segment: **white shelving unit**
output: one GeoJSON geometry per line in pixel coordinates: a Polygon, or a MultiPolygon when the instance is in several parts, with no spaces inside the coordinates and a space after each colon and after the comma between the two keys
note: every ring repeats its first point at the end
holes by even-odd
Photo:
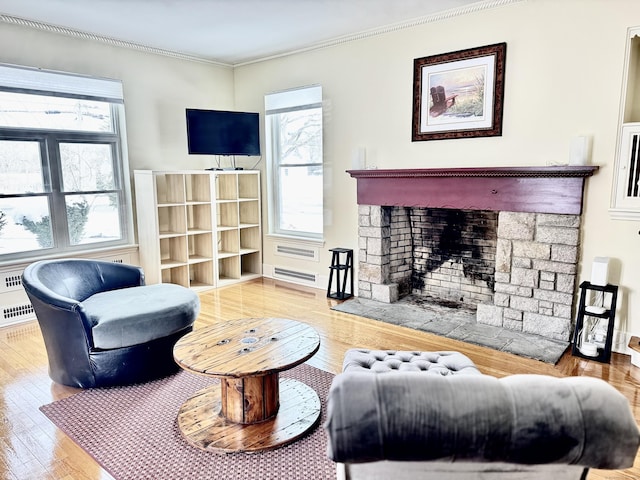
{"type": "Polygon", "coordinates": [[[144,269],[147,283],[173,283],[199,290],[218,287],[262,276],[262,239],[260,215],[260,171],[164,171],[136,170],[134,174],[140,262],[144,269]]]}
{"type": "Polygon", "coordinates": [[[628,30],[620,110],[618,141],[615,160],[615,172],[613,181],[610,213],[613,219],[632,220],[640,220],[640,57],[640,27],[633,27],[628,30]]]}

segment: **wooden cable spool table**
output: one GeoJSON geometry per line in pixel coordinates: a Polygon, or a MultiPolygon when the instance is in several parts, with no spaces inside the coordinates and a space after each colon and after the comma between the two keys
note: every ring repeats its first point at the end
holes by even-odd
{"type": "Polygon", "coordinates": [[[190,444],[206,451],[219,452],[255,451],[272,449],[295,441],[316,425],[320,419],[321,407],[317,393],[302,382],[292,379],[279,378],[279,372],[303,363],[319,350],[320,338],[316,331],[304,323],[282,318],[252,318],[231,321],[196,330],[182,337],[174,346],[174,358],[181,367],[190,372],[220,378],[221,382],[198,392],[184,403],[178,412],[178,426],[183,436],[190,444]]]}

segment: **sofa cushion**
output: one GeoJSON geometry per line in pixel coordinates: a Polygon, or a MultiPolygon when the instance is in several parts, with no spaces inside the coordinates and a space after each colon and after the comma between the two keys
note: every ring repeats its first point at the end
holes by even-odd
{"type": "Polygon", "coordinates": [[[328,453],[334,461],[357,463],[383,460],[406,461],[448,461],[501,462],[521,464],[570,464],[599,468],[627,468],[632,466],[640,443],[640,434],[627,399],[613,387],[602,380],[586,377],[557,378],[543,375],[512,375],[500,379],[485,375],[458,375],[445,377],[409,372],[375,375],[359,372],[337,374],[333,381],[328,398],[326,429],[329,437],[328,453]]]}
{"type": "Polygon", "coordinates": [[[407,372],[411,371],[442,375],[467,374],[481,374],[471,359],[461,353],[452,351],[424,352],[414,351],[378,350],[358,349],[351,349],[346,352],[343,364],[343,372],[368,372],[381,373],[395,371],[407,372]]]}
{"type": "Polygon", "coordinates": [[[192,325],[198,313],[200,304],[197,294],[191,290],[175,284],[157,284],[102,292],[93,295],[80,304],[87,318],[93,326],[92,331],[94,347],[100,349],[115,349],[144,343],[170,335],[192,325]]]}

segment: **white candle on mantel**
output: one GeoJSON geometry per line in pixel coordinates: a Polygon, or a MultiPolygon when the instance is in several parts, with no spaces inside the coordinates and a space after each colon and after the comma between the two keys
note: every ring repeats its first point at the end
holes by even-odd
{"type": "Polygon", "coordinates": [[[581,136],[576,136],[571,139],[569,165],[577,166],[586,165],[589,163],[591,137],[587,135],[579,135],[581,136]]]}
{"type": "Polygon", "coordinates": [[[352,169],[357,170],[362,170],[366,168],[366,147],[357,147],[353,150],[352,159],[352,169]]]}

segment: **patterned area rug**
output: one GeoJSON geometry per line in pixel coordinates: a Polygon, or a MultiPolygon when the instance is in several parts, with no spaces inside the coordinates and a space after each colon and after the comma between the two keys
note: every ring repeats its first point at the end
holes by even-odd
{"type": "Polygon", "coordinates": [[[213,379],[195,375],[182,371],[170,377],[140,385],[87,390],[44,406],[39,409],[117,480],[156,480],[237,479],[244,480],[285,479],[336,479],[336,465],[326,456],[327,440],[321,425],[325,422],[327,393],[334,375],[304,364],[282,373],[280,377],[298,379],[311,387],[318,393],[322,406],[321,423],[305,437],[289,445],[270,451],[249,454],[243,453],[224,454],[208,453],[188,445],[179,432],[176,420],[177,412],[184,401],[199,390],[217,382],[213,379]]]}

